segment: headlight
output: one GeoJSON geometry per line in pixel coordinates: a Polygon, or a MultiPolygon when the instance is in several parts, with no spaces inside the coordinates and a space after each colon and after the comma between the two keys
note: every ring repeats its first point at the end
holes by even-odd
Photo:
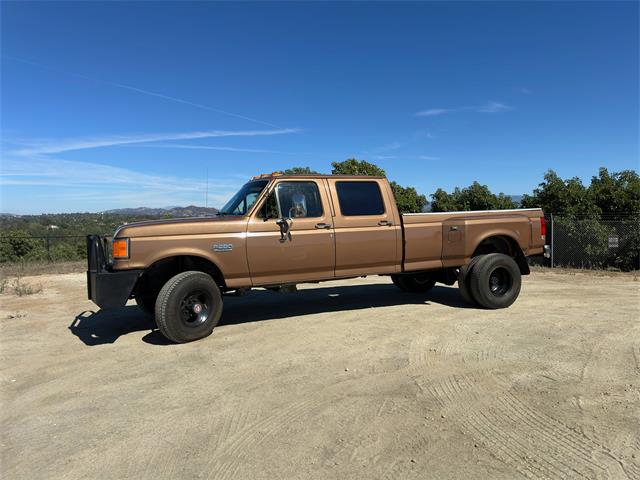
{"type": "Polygon", "coordinates": [[[129,238],[118,238],[113,240],[112,247],[112,253],[114,259],[129,259],[129,238]]]}

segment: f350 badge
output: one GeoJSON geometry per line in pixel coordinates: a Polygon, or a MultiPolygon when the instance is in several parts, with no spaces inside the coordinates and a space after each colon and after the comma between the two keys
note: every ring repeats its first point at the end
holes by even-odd
{"type": "Polygon", "coordinates": [[[229,243],[225,243],[221,244],[213,244],[213,251],[216,252],[228,252],[233,250],[233,244],[229,243]]]}

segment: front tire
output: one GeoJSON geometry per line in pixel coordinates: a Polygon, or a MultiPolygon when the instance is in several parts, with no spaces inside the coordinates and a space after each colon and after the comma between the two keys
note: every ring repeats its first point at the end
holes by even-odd
{"type": "Polygon", "coordinates": [[[432,289],[436,282],[431,277],[426,274],[417,274],[413,275],[391,275],[393,283],[402,290],[412,293],[425,293],[432,289]]]}
{"type": "Polygon", "coordinates": [[[221,317],[223,305],[220,290],[211,276],[205,273],[196,271],[188,271],[179,274],[170,279],[163,287],[158,296],[155,307],[156,322],[161,333],[168,339],[177,343],[184,343],[200,339],[210,335],[221,317]]]}
{"type": "Polygon", "coordinates": [[[518,266],[514,259],[504,254],[492,253],[480,257],[470,274],[470,285],[473,298],[482,306],[489,309],[507,308],[514,303],[520,293],[521,285],[521,274],[518,266]]]}

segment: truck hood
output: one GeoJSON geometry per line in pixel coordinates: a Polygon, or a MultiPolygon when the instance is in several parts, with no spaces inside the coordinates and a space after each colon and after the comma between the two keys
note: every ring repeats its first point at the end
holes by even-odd
{"type": "Polygon", "coordinates": [[[239,216],[219,216],[217,217],[197,217],[154,220],[135,222],[120,226],[116,231],[114,237],[127,237],[131,238],[142,237],[184,235],[210,234],[219,233],[236,233],[246,231],[247,217],[239,216]]]}

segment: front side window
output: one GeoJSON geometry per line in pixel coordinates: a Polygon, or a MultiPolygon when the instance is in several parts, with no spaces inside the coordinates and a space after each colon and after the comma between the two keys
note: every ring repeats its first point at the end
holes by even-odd
{"type": "Polygon", "coordinates": [[[346,216],[354,216],[381,215],[385,213],[384,204],[379,186],[377,182],[360,181],[338,181],[336,187],[341,213],[346,216]]]}
{"type": "Polygon", "coordinates": [[[281,182],[276,185],[276,194],[280,210],[281,216],[291,218],[298,218],[321,217],[323,214],[322,204],[318,187],[315,182],[299,182],[281,182]]]}
{"type": "Polygon", "coordinates": [[[255,203],[263,190],[269,182],[268,180],[257,180],[245,184],[218,213],[220,215],[246,215],[255,203]]]}

